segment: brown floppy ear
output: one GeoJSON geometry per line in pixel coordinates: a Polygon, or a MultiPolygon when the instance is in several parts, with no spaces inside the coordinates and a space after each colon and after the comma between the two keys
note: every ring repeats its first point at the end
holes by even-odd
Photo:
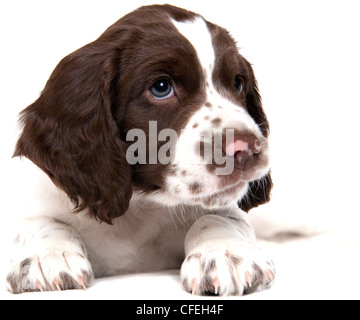
{"type": "Polygon", "coordinates": [[[249,187],[247,193],[238,203],[239,207],[244,211],[247,212],[251,209],[258,206],[270,201],[270,192],[273,184],[270,171],[269,173],[262,178],[263,179],[253,181],[249,183],[249,187]]]}
{"type": "Polygon", "coordinates": [[[103,42],[94,42],[69,55],[61,61],[52,74],[39,98],[21,113],[21,121],[23,130],[16,146],[14,156],[25,156],[31,160],[45,172],[59,188],[66,192],[75,205],[77,212],[87,209],[90,215],[101,221],[111,223],[112,219],[121,216],[127,210],[132,193],[131,182],[131,168],[126,159],[126,143],[120,139],[119,128],[112,114],[116,108],[117,85],[119,65],[119,58],[114,50],[103,42]]]}
{"type": "MultiPolygon", "coordinates": [[[[250,115],[255,121],[259,127],[264,137],[268,137],[269,133],[269,123],[267,119],[266,115],[262,107],[261,99],[253,71],[251,65],[246,61],[250,81],[249,82],[249,90],[246,96],[246,106],[248,111],[250,115]]],[[[238,202],[239,207],[246,212],[253,208],[270,201],[270,193],[273,185],[271,177],[271,173],[269,171],[262,179],[250,182],[247,194],[238,202]]]]}
{"type": "Polygon", "coordinates": [[[247,68],[248,78],[249,79],[248,84],[248,91],[246,95],[245,101],[247,110],[259,127],[264,137],[268,137],[270,132],[269,123],[265,113],[262,106],[261,96],[260,95],[254,73],[250,63],[245,60],[247,68]]]}

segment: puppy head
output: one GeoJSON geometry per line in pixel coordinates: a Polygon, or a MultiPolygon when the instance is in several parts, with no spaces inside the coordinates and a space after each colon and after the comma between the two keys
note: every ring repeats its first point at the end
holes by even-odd
{"type": "Polygon", "coordinates": [[[249,63],[239,55],[234,41],[224,29],[207,22],[200,16],[185,10],[166,5],[140,8],[121,19],[107,30],[95,41],[64,58],[55,69],[39,98],[21,113],[23,130],[16,147],[14,156],[26,156],[46,172],[56,185],[67,193],[79,211],[86,210],[97,219],[108,222],[127,211],[133,189],[149,194],[153,200],[170,205],[183,203],[213,208],[227,205],[237,197],[244,199],[238,203],[245,210],[268,200],[271,183],[268,165],[267,137],[269,126],[262,108],[253,72],[249,63]],[[222,157],[230,161],[235,160],[234,170],[227,174],[219,175],[216,169],[224,169],[224,165],[215,161],[208,163],[205,150],[211,150],[211,155],[222,149],[222,157]],[[133,158],[142,154],[144,161],[130,162],[129,150],[134,150],[133,158]],[[233,131],[233,142],[224,138],[229,129],[233,131]],[[168,158],[168,162],[159,161],[161,152],[168,158]],[[134,149],[134,142],[142,143],[141,147],[134,149]],[[134,130],[142,133],[134,139],[134,130]],[[176,138],[171,139],[169,132],[176,134],[176,138]]]}
{"type": "Polygon", "coordinates": [[[135,133],[138,139],[146,142],[137,143],[137,161],[133,166],[133,182],[137,189],[148,194],[151,199],[162,204],[173,205],[181,204],[196,205],[211,208],[220,208],[233,204],[235,199],[240,199],[239,206],[246,211],[269,200],[269,195],[272,184],[269,169],[268,141],[269,125],[263,109],[254,74],[250,64],[239,53],[235,42],[226,30],[208,22],[199,15],[168,6],[141,8],[136,14],[153,17],[151,21],[144,18],[131,27],[141,40],[131,47],[127,52],[128,61],[122,79],[128,85],[123,94],[130,97],[126,104],[120,110],[127,108],[127,115],[124,120],[123,127],[128,134],[135,128],[141,128],[140,132],[145,132],[144,136],[135,133]],[[145,150],[141,161],[140,150],[145,150]],[[154,139],[156,147],[150,148],[154,139]]]}

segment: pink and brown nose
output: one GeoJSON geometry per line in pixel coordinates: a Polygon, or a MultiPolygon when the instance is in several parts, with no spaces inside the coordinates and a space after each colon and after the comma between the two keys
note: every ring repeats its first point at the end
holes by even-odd
{"type": "Polygon", "coordinates": [[[262,150],[262,146],[261,141],[254,135],[250,134],[246,134],[236,133],[233,141],[226,141],[226,137],[223,141],[223,151],[226,155],[231,157],[235,157],[236,161],[238,165],[237,166],[244,170],[253,165],[255,159],[262,150]]]}

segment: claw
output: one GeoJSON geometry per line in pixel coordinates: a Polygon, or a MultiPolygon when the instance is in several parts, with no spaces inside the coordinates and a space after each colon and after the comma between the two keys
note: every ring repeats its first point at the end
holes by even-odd
{"type": "Polygon", "coordinates": [[[250,289],[252,286],[252,277],[250,273],[251,272],[246,271],[245,274],[245,279],[250,289]]]}
{"type": "Polygon", "coordinates": [[[271,283],[274,279],[275,278],[273,273],[272,272],[268,270],[268,271],[265,272],[265,274],[268,280],[270,280],[271,283]]]}
{"type": "Polygon", "coordinates": [[[196,282],[196,279],[193,279],[192,282],[192,294],[194,297],[196,290],[197,292],[198,286],[196,282]]]}
{"type": "Polygon", "coordinates": [[[84,279],[82,275],[78,275],[78,282],[80,286],[81,286],[83,290],[86,290],[87,288],[85,284],[85,283],[84,279]]]}
{"type": "Polygon", "coordinates": [[[40,281],[38,280],[37,280],[35,285],[38,291],[39,290],[41,292],[45,291],[44,290],[44,289],[40,281]]]}
{"type": "Polygon", "coordinates": [[[220,282],[218,278],[216,277],[213,282],[214,287],[214,291],[215,295],[218,295],[219,288],[220,286],[220,282]]]}
{"type": "Polygon", "coordinates": [[[59,291],[61,291],[60,284],[60,280],[59,279],[55,279],[53,282],[53,286],[59,291]]]}

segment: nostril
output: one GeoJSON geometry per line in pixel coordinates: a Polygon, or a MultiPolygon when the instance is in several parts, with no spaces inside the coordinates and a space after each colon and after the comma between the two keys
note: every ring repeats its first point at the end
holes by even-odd
{"type": "Polygon", "coordinates": [[[246,153],[243,151],[237,151],[234,156],[237,161],[241,162],[241,161],[246,153]]]}
{"type": "Polygon", "coordinates": [[[262,145],[260,141],[257,138],[254,143],[253,153],[256,154],[260,153],[262,149],[262,145]]]}

